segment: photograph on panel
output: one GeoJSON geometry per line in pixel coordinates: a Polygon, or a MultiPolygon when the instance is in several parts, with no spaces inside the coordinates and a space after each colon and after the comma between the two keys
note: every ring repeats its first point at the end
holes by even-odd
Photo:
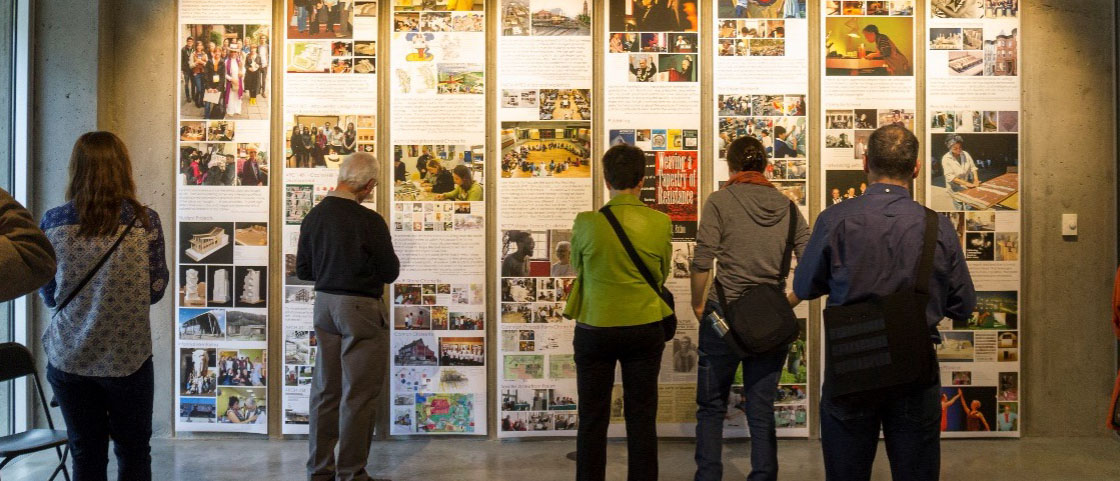
{"type": "Polygon", "coordinates": [[[178,41],[180,49],[180,81],[182,88],[180,99],[180,117],[184,119],[233,119],[266,120],[270,117],[269,91],[270,25],[207,25],[189,24],[182,25],[178,41]]]}
{"type": "Polygon", "coordinates": [[[591,174],[591,162],[590,129],[587,123],[521,122],[503,122],[501,134],[502,138],[502,178],[589,178],[591,174]]]}
{"type": "Polygon", "coordinates": [[[500,5],[501,35],[506,36],[589,36],[591,23],[591,0],[502,0],[500,5]]]}
{"type": "Polygon", "coordinates": [[[826,17],[825,22],[824,42],[825,58],[825,73],[829,76],[913,76],[914,47],[913,36],[913,17],[863,17],[826,17]]]}

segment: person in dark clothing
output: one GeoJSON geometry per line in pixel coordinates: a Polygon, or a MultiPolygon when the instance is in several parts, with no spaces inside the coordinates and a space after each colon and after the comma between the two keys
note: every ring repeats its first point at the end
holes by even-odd
{"type": "Polygon", "coordinates": [[[193,78],[190,58],[194,49],[195,42],[193,37],[187,37],[185,46],[180,51],[180,68],[184,85],[184,94],[183,101],[193,101],[194,97],[193,86],[193,78]]]}
{"type": "Polygon", "coordinates": [[[310,211],[302,222],[298,243],[296,270],[299,279],[313,282],[316,293],[313,318],[318,350],[315,365],[310,403],[308,477],[313,480],[342,479],[369,479],[366,468],[375,422],[376,408],[387,368],[383,364],[388,358],[389,342],[388,325],[381,301],[385,284],[396,281],[401,268],[386,222],[379,214],[361,205],[377,185],[378,163],[372,154],[359,152],[345,156],[339,169],[339,180],[336,189],[310,211]]]}
{"type": "MultiPolygon", "coordinates": [[[[924,247],[926,209],[912,199],[908,186],[921,172],[917,159],[920,146],[916,137],[903,126],[887,125],[872,133],[864,160],[869,185],[865,194],[829,207],[819,215],[807,247],[795,270],[794,295],[806,300],[828,295],[828,307],[858,304],[915,287],[917,266],[924,247]]],[[[869,479],[881,430],[894,479],[933,480],[939,479],[940,457],[940,376],[885,392],[876,391],[874,396],[834,397],[830,372],[826,370],[820,406],[822,445],[827,478],[843,480],[869,479]]],[[[961,323],[969,319],[976,305],[975,291],[957,232],[948,217],[940,216],[925,318],[933,344],[941,343],[937,326],[945,317],[961,323]]]]}
{"type": "Polygon", "coordinates": [[[306,152],[305,151],[301,138],[301,127],[297,124],[290,133],[289,143],[292,156],[288,166],[297,168],[304,167],[302,160],[306,152]]]}
{"type": "MultiPolygon", "coordinates": [[[[212,53],[210,59],[207,63],[206,68],[204,87],[206,92],[217,93],[224,93],[226,89],[226,73],[225,62],[217,55],[212,53]]],[[[204,117],[208,119],[218,117],[217,112],[223,110],[224,100],[220,99],[218,102],[205,102],[204,113],[204,117]]]]}
{"type": "Polygon", "coordinates": [[[241,186],[267,186],[267,175],[261,170],[258,158],[258,150],[254,147],[249,147],[247,151],[248,156],[242,165],[239,174],[239,181],[241,186]]]}
{"type": "Polygon", "coordinates": [[[427,167],[429,160],[432,160],[432,156],[426,152],[420,155],[417,159],[416,164],[417,171],[419,176],[421,180],[425,180],[428,174],[427,167]]]}
{"type": "Polygon", "coordinates": [[[400,152],[397,152],[395,157],[394,168],[394,182],[404,182],[408,180],[407,170],[406,166],[401,158],[400,152]]]}
{"type": "Polygon", "coordinates": [[[427,180],[430,184],[430,192],[437,194],[443,194],[454,190],[456,186],[451,172],[442,166],[438,160],[432,159],[427,162],[427,171],[428,173],[427,180]]]}
{"type": "Polygon", "coordinates": [[[304,125],[300,138],[302,145],[303,160],[301,163],[301,167],[309,168],[312,167],[311,157],[314,143],[310,128],[304,125]]]}

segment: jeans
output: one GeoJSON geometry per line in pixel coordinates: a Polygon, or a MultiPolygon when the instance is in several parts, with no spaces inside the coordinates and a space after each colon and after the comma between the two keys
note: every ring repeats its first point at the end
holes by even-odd
{"type": "Polygon", "coordinates": [[[298,31],[305,34],[308,30],[308,12],[306,7],[297,7],[297,21],[298,31]]]}
{"type": "Polygon", "coordinates": [[[202,100],[204,93],[203,85],[204,73],[200,73],[192,75],[193,89],[192,96],[192,100],[196,107],[203,108],[203,104],[202,100]]]}
{"type": "Polygon", "coordinates": [[[736,5],[735,10],[734,17],[739,18],[745,18],[746,16],[746,7],[736,5]]]}
{"type": "Polygon", "coordinates": [[[893,480],[920,481],[939,479],[940,457],[940,383],[936,381],[924,387],[906,388],[885,396],[878,396],[857,402],[839,402],[830,400],[827,379],[820,405],[822,450],[828,480],[869,480],[879,440],[881,425],[893,480]]]}
{"type": "Polygon", "coordinates": [[[782,367],[789,350],[787,345],[767,354],[743,358],[737,356],[705,319],[711,311],[723,312],[718,303],[708,301],[700,328],[699,357],[697,385],[697,416],[695,461],[697,465],[695,481],[717,481],[723,479],[723,465],[721,459],[724,420],[727,412],[730,389],[738,366],[742,363],[744,391],[746,399],[746,416],[751,438],[751,472],[747,480],[776,480],[778,471],[777,444],[775,429],[774,403],[782,367]]]}
{"type": "Polygon", "coordinates": [[[656,418],[658,403],[658,378],[665,345],[664,332],[659,322],[635,326],[600,328],[576,327],[573,341],[577,374],[578,411],[579,421],[577,436],[577,463],[576,480],[581,481],[604,481],[606,472],[606,443],[612,408],[612,395],[616,362],[621,364],[623,391],[622,407],[627,435],[629,481],[652,481],[658,479],[656,418]]]}
{"type": "Polygon", "coordinates": [[[109,441],[113,439],[118,468],[117,479],[123,481],[151,481],[150,439],[152,434],[154,380],[152,359],[148,358],[136,372],[124,377],[99,377],[76,375],[59,370],[48,364],[47,376],[64,418],[69,439],[68,446],[73,458],[73,481],[96,481],[107,480],[108,451],[109,441]]]}

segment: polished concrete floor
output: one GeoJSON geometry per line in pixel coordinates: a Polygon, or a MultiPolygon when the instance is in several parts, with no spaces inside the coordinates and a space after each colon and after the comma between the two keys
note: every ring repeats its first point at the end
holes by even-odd
{"type": "MultiPolygon", "coordinates": [[[[461,439],[433,439],[375,443],[369,460],[372,475],[397,481],[498,481],[568,481],[574,478],[574,463],[564,456],[574,449],[574,440],[505,442],[461,439]]],[[[1102,437],[1088,438],[1001,440],[949,440],[943,443],[942,480],[1120,480],[1120,440],[1102,437]]],[[[307,443],[303,441],[270,441],[253,439],[191,440],[154,440],[153,445],[153,478],[160,481],[181,480],[303,480],[307,443]]],[[[783,479],[810,480],[824,479],[819,441],[787,440],[780,442],[780,474],[783,479]]],[[[693,478],[692,442],[667,440],[660,445],[661,480],[687,480],[693,478]]],[[[50,474],[54,453],[24,457],[0,472],[3,481],[42,481],[50,474]]],[[[725,445],[725,480],[744,480],[748,471],[747,442],[736,442],[725,445]]],[[[626,455],[624,442],[610,443],[608,480],[625,480],[626,455]]],[[[885,454],[881,447],[873,479],[890,479],[885,454]]],[[[110,465],[110,479],[114,479],[114,466],[110,465]]]]}

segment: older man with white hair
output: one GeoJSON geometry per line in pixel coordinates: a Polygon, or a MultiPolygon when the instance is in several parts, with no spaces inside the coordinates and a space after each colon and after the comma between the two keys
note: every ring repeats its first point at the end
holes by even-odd
{"type": "Polygon", "coordinates": [[[388,226],[379,214],[360,205],[376,187],[379,170],[376,158],[369,153],[359,152],[345,156],[340,167],[337,188],[308,213],[302,224],[298,243],[297,274],[300,279],[314,282],[316,293],[313,316],[318,348],[311,395],[308,476],[311,480],[370,480],[365,468],[374,430],[375,410],[383,382],[389,345],[388,326],[381,298],[385,284],[395,281],[399,273],[399,261],[394,251],[388,226]],[[337,462],[333,451],[338,444],[337,462]]]}

